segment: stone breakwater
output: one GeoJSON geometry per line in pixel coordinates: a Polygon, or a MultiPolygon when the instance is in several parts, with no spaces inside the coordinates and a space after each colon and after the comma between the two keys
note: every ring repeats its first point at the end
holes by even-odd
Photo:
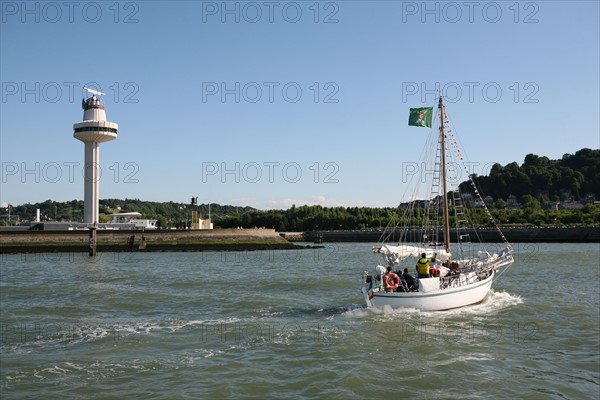
{"type": "MultiPolygon", "coordinates": [[[[125,231],[97,230],[97,252],[153,251],[232,251],[303,248],[281,237],[274,229],[218,229],[193,231],[189,230],[167,231],[163,230],[153,231],[125,231]]],[[[26,231],[20,232],[10,231],[0,232],[0,253],[32,253],[55,252],[87,252],[89,248],[89,231],[85,230],[75,231],[26,231]]]]}

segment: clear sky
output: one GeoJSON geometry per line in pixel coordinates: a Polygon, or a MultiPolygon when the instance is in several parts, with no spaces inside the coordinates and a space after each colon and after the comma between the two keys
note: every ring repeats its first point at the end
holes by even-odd
{"type": "Polygon", "coordinates": [[[215,1],[43,2],[1,1],[0,64],[1,84],[0,137],[2,172],[0,202],[15,204],[83,199],[83,144],[73,138],[72,124],[81,120],[82,87],[87,84],[103,91],[108,120],[119,123],[119,139],[100,145],[100,198],[138,198],[143,200],[187,202],[192,195],[200,201],[270,209],[305,204],[356,206],[396,206],[403,197],[406,171],[417,161],[428,131],[407,126],[409,107],[434,106],[437,88],[447,97],[447,110],[476,172],[483,173],[494,163],[522,162],[528,152],[556,159],[584,147],[600,148],[599,106],[599,1],[468,2],[328,1],[215,1]]]}

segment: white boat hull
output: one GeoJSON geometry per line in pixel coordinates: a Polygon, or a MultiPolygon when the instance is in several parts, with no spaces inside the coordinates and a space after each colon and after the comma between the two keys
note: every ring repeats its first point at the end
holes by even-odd
{"type": "Polygon", "coordinates": [[[368,307],[373,307],[382,308],[386,306],[393,308],[414,308],[426,311],[438,311],[451,309],[479,303],[483,300],[491,288],[495,273],[491,273],[486,279],[465,285],[455,287],[424,292],[394,292],[390,293],[381,291],[375,292],[370,296],[365,288],[361,289],[368,307]]]}

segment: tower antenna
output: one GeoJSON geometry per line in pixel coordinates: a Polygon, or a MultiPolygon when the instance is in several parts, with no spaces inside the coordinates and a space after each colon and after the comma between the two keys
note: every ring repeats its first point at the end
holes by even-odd
{"type": "Polygon", "coordinates": [[[92,89],[85,87],[82,88],[87,91],[87,92],[91,94],[99,97],[100,96],[106,95],[105,93],[92,89]]]}

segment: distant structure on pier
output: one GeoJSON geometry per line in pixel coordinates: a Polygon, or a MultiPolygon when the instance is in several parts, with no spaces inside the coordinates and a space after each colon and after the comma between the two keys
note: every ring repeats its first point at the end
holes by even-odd
{"type": "Polygon", "coordinates": [[[191,213],[191,222],[190,229],[195,230],[213,230],[213,224],[210,217],[210,202],[208,206],[209,208],[209,215],[208,219],[200,219],[198,211],[198,197],[191,197],[191,202],[190,204],[192,212],[191,213]]]}
{"type": "Polygon", "coordinates": [[[104,107],[100,98],[104,93],[83,87],[92,96],[82,100],[83,116],[83,121],[73,124],[74,138],[84,142],[85,146],[84,173],[84,223],[93,224],[97,224],[99,220],[99,181],[100,177],[99,160],[99,144],[105,142],[117,139],[118,124],[106,121],[106,113],[104,107]]]}

